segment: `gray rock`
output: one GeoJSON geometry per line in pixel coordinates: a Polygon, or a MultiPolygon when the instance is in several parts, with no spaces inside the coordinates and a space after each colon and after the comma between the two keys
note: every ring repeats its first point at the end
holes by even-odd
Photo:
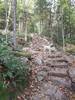
{"type": "Polygon", "coordinates": [[[33,97],[32,95],[32,100],[40,100],[40,99],[39,95],[34,95],[33,97]]]}
{"type": "Polygon", "coordinates": [[[39,75],[38,77],[37,75],[37,80],[40,81],[41,81],[45,78],[44,77],[39,75]]]}
{"type": "Polygon", "coordinates": [[[74,67],[70,67],[72,68],[69,68],[69,76],[71,80],[71,87],[75,92],[75,68],[74,67]]]}
{"type": "Polygon", "coordinates": [[[38,71],[37,78],[38,81],[42,81],[47,74],[48,73],[44,71],[40,71],[39,73],[38,71]]]}
{"type": "Polygon", "coordinates": [[[51,82],[52,80],[55,85],[60,85],[60,84],[66,87],[70,88],[71,86],[71,80],[67,77],[62,78],[60,77],[51,76],[50,78],[51,82]]]}
{"type": "Polygon", "coordinates": [[[45,88],[43,87],[40,88],[40,92],[36,94],[35,93],[32,97],[32,100],[69,100],[69,97],[68,97],[60,90],[59,89],[57,86],[51,84],[45,83],[42,85],[46,87],[45,88]],[[47,86],[47,90],[46,88],[47,86]],[[40,93],[40,94],[39,95],[39,93],[40,93]]]}
{"type": "Polygon", "coordinates": [[[57,90],[57,88],[53,85],[52,85],[45,91],[45,95],[51,96],[55,94],[57,90]]]}
{"type": "Polygon", "coordinates": [[[75,91],[75,82],[72,82],[71,85],[72,90],[75,91]]]}
{"type": "Polygon", "coordinates": [[[74,56],[72,55],[69,56],[65,55],[64,54],[64,58],[70,63],[72,63],[74,60],[74,56]]]}
{"type": "MultiPolygon", "coordinates": [[[[45,95],[50,97],[50,100],[69,100],[69,97],[66,96],[65,94],[58,88],[58,86],[55,86],[56,85],[50,84],[48,85],[48,83],[47,83],[47,90],[46,87],[45,88],[43,87],[43,91],[42,91],[45,95]]],[[[45,86],[45,85],[44,86],[45,86]]]]}
{"type": "Polygon", "coordinates": [[[41,95],[38,94],[31,97],[33,98],[30,100],[51,100],[49,96],[47,96],[40,94],[41,95]]]}
{"type": "Polygon", "coordinates": [[[24,57],[22,57],[21,60],[23,63],[27,63],[28,62],[28,58],[24,57]]]}
{"type": "Polygon", "coordinates": [[[38,58],[36,58],[34,62],[36,63],[34,64],[42,65],[43,63],[42,59],[38,58]]]}
{"type": "Polygon", "coordinates": [[[70,67],[69,70],[69,75],[73,82],[75,82],[75,68],[74,67],[70,67]]]}
{"type": "Polygon", "coordinates": [[[56,93],[55,92],[55,97],[56,99],[54,100],[69,100],[69,98],[58,89],[56,93]]]}

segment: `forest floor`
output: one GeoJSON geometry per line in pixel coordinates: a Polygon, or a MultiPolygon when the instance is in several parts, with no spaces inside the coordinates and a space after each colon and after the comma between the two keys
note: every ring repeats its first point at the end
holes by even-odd
{"type": "MultiPolygon", "coordinates": [[[[68,55],[67,56],[64,52],[60,51],[57,50],[53,52],[49,52],[49,50],[44,50],[44,45],[46,45],[46,46],[50,44],[51,42],[52,41],[48,41],[46,37],[34,36],[32,40],[32,41],[28,47],[23,48],[23,52],[25,50],[29,51],[32,55],[32,60],[30,62],[32,72],[30,78],[30,86],[26,89],[25,89],[23,94],[20,96],[18,96],[18,100],[75,100],[75,96],[72,91],[72,79],[73,79],[75,78],[70,76],[75,76],[75,74],[73,72],[75,69],[75,62],[74,62],[75,60],[73,56],[68,55]]],[[[73,86],[75,89],[75,82],[73,86]]]]}

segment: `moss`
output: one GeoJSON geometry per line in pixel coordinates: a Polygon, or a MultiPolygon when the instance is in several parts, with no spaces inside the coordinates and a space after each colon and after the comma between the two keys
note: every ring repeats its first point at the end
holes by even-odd
{"type": "Polygon", "coordinates": [[[71,44],[69,44],[67,43],[65,48],[66,52],[70,53],[71,54],[75,54],[75,45],[71,44]]]}
{"type": "Polygon", "coordinates": [[[31,53],[24,51],[15,51],[13,52],[14,54],[15,55],[19,57],[22,56],[24,57],[31,58],[31,53]]]}
{"type": "Polygon", "coordinates": [[[71,54],[75,54],[75,49],[68,49],[70,50],[67,50],[65,51],[71,54]]]}

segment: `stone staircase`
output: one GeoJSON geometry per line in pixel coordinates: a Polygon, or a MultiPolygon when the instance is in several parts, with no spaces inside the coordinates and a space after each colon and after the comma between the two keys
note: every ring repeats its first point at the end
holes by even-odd
{"type": "Polygon", "coordinates": [[[28,52],[29,51],[32,55],[31,59],[32,58],[30,66],[31,64],[32,68],[32,76],[31,76],[32,78],[31,85],[29,89],[30,90],[32,91],[27,93],[29,93],[28,97],[28,99],[25,98],[25,100],[73,100],[75,99],[75,96],[72,96],[72,99],[70,97],[70,91],[71,93],[70,89],[72,86],[75,90],[75,67],[71,68],[70,64],[73,60],[73,57],[72,56],[70,57],[65,54],[61,51],[58,51],[58,50],[54,52],[44,51],[43,45],[49,45],[50,43],[45,37],[45,39],[41,37],[37,36],[35,36],[32,40],[31,44],[30,44],[28,52]],[[72,83],[72,79],[73,81],[73,86],[72,83]],[[30,95],[32,96],[29,97],[29,95],[30,95]]]}
{"type": "Polygon", "coordinates": [[[43,62],[42,66],[46,66],[45,67],[41,67],[43,68],[37,72],[36,77],[37,80],[39,84],[41,84],[39,87],[40,89],[37,93],[33,95],[31,100],[70,100],[68,95],[67,97],[66,94],[62,93],[64,92],[60,90],[59,87],[62,86],[64,87],[63,91],[64,90],[66,89],[64,88],[70,88],[71,86],[71,81],[68,75],[68,70],[69,64],[67,60],[62,54],[63,53],[60,53],[56,52],[56,53],[48,55],[44,54],[47,56],[41,55],[43,56],[42,59],[43,57],[43,62]]]}
{"type": "Polygon", "coordinates": [[[52,56],[49,57],[46,63],[47,66],[48,64],[47,68],[48,66],[48,79],[55,83],[60,84],[61,86],[61,84],[65,86],[66,87],[71,87],[71,80],[69,78],[68,73],[69,67],[68,69],[69,65],[69,64],[67,60],[67,58],[66,60],[62,54],[59,54],[61,55],[55,54],[52,58],[52,56]]]}

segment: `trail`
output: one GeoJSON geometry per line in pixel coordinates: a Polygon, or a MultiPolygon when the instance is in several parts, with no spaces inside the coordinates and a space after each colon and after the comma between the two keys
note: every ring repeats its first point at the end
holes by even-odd
{"type": "MultiPolygon", "coordinates": [[[[32,40],[32,42],[31,42],[29,47],[27,51],[30,51],[28,52],[32,53],[32,59],[30,63],[32,67],[32,74],[30,84],[30,86],[27,92],[27,89],[25,93],[26,94],[25,97],[26,99],[24,100],[72,100],[70,96],[71,94],[72,96],[72,92],[70,91],[72,86],[72,77],[69,76],[75,76],[75,75],[71,73],[73,70],[73,69],[71,70],[72,63],[74,59],[74,58],[67,55],[61,51],[58,51],[58,50],[54,52],[50,53],[49,51],[44,51],[43,49],[43,45],[49,45],[51,41],[49,42],[45,37],[43,38],[39,36],[35,36],[32,40]]],[[[74,77],[73,78],[74,80],[74,77]]]]}

